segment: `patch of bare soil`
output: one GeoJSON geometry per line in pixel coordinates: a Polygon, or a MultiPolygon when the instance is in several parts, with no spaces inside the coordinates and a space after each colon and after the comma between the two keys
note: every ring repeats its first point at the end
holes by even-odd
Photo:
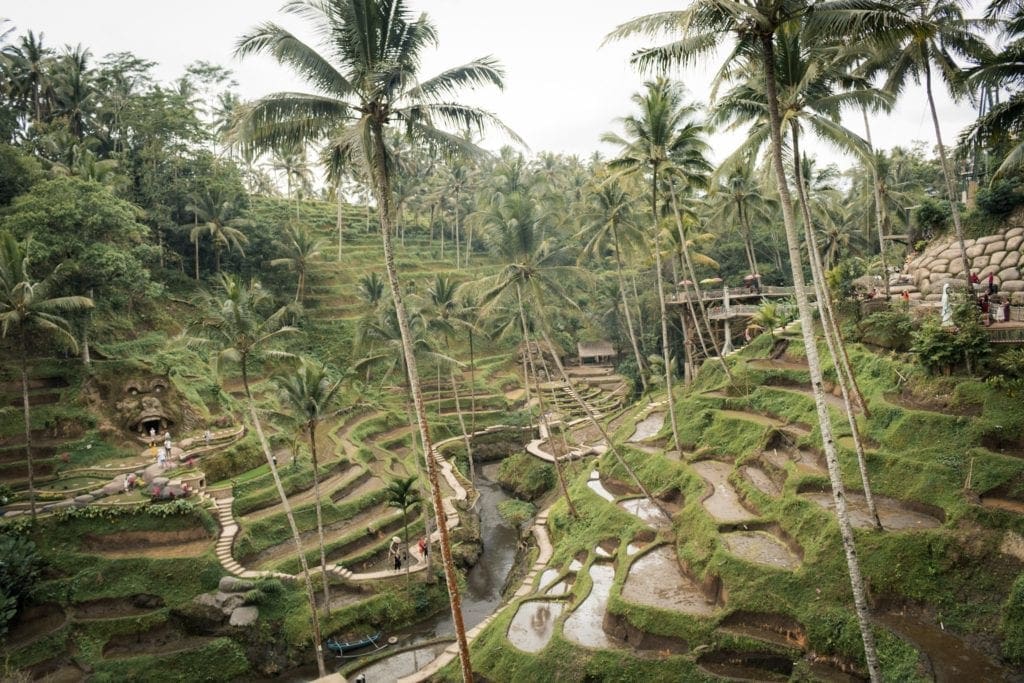
{"type": "Polygon", "coordinates": [[[981,414],[983,406],[975,404],[963,404],[956,401],[952,388],[947,391],[932,386],[928,387],[928,393],[924,393],[920,385],[904,385],[900,393],[885,394],[884,398],[891,403],[908,409],[968,416],[976,416],[981,414]]]}
{"type": "Polygon", "coordinates": [[[73,661],[65,653],[33,665],[26,670],[32,680],[47,683],[75,683],[86,680],[86,673],[73,661]]]}
{"type": "Polygon", "coordinates": [[[212,639],[208,637],[188,636],[166,624],[161,624],[146,631],[115,635],[104,645],[102,653],[105,658],[129,657],[144,654],[165,654],[196,649],[212,639]]]}
{"type": "Polygon", "coordinates": [[[73,605],[73,617],[77,620],[95,620],[121,618],[145,614],[164,606],[164,600],[160,596],[148,594],[137,594],[130,596],[122,597],[102,598],[73,605]]]}
{"type": "Polygon", "coordinates": [[[787,657],[778,654],[763,652],[716,651],[701,656],[698,660],[698,667],[713,675],[735,680],[774,681],[786,681],[791,677],[794,663],[787,657]]]}
{"type": "Polygon", "coordinates": [[[807,643],[807,637],[804,628],[800,623],[788,616],[782,614],[739,611],[731,614],[721,621],[719,630],[756,639],[790,648],[806,649],[807,643]]]}
{"type": "Polygon", "coordinates": [[[96,552],[136,551],[165,546],[178,546],[198,541],[208,542],[212,540],[205,528],[200,526],[171,531],[125,531],[106,534],[86,534],[82,539],[81,548],[85,551],[96,552]]]}
{"type": "Polygon", "coordinates": [[[5,645],[12,649],[24,646],[61,628],[67,622],[67,616],[58,604],[50,603],[45,603],[38,605],[33,605],[20,609],[9,625],[9,630],[5,645]]]}

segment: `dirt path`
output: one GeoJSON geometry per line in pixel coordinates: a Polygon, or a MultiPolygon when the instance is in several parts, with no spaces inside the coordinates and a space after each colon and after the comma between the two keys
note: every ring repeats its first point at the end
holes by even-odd
{"type": "MultiPolygon", "coordinates": [[[[809,388],[805,388],[775,385],[770,385],[764,388],[776,391],[782,391],[790,393],[799,394],[807,397],[813,401],[814,397],[813,391],[809,388]]],[[[826,392],[824,396],[826,404],[838,410],[841,414],[845,414],[846,408],[843,399],[830,393],[826,392]]],[[[862,412],[853,400],[851,400],[851,407],[856,414],[862,412]]]]}

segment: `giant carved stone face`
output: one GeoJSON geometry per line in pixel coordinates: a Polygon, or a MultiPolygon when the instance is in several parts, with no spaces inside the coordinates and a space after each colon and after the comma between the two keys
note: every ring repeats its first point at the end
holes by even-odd
{"type": "Polygon", "coordinates": [[[180,418],[180,402],[169,381],[161,377],[153,377],[146,379],[134,378],[124,383],[121,399],[117,401],[116,408],[120,424],[123,428],[140,435],[148,435],[152,429],[154,434],[161,434],[176,424],[180,418]]]}

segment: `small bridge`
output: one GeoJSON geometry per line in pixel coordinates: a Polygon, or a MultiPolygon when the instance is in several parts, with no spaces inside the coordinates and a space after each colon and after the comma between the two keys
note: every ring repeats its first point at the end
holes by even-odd
{"type": "MultiPolygon", "coordinates": [[[[723,301],[727,295],[730,300],[737,299],[783,298],[795,296],[795,287],[773,286],[762,286],[759,291],[749,287],[736,287],[709,289],[702,291],[701,302],[723,301]]],[[[691,302],[697,303],[698,299],[693,295],[685,292],[666,296],[666,305],[686,305],[691,302]]],[[[809,288],[808,295],[813,297],[813,290],[809,288]]]]}

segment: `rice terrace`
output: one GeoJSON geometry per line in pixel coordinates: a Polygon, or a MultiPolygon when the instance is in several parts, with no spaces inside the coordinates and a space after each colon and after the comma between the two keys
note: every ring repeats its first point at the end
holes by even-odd
{"type": "Polygon", "coordinates": [[[972,6],[957,0],[711,0],[537,3],[280,0],[169,5],[12,0],[0,20],[0,681],[54,682],[711,681],[1024,682],[1024,141],[1024,3],[998,0],[972,6]]]}

